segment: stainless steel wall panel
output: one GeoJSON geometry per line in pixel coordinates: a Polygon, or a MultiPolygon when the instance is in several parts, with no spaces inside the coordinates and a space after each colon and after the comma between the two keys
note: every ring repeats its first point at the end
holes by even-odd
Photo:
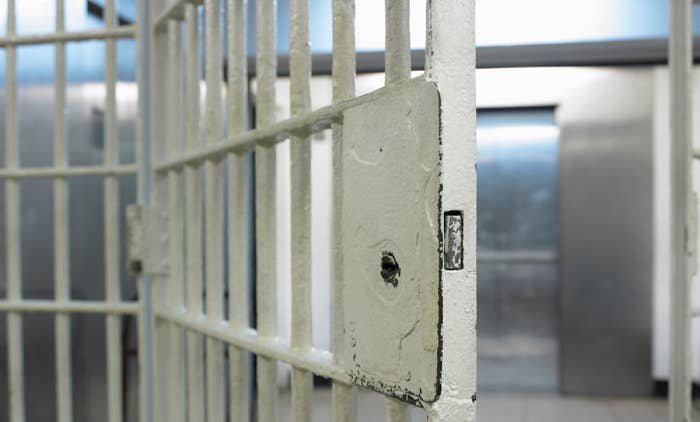
{"type": "Polygon", "coordinates": [[[651,393],[651,312],[653,209],[652,123],[653,95],[652,72],[648,69],[611,70],[600,73],[595,82],[582,84],[568,94],[559,107],[557,117],[561,131],[560,156],[560,246],[562,291],[561,304],[561,388],[564,393],[606,395],[638,395],[651,393]]]}

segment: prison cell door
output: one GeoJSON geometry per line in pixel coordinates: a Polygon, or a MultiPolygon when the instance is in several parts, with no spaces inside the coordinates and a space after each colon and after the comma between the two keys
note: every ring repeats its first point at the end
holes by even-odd
{"type": "Polygon", "coordinates": [[[290,1],[290,51],[289,55],[291,118],[275,120],[277,64],[275,1],[258,0],[255,5],[256,44],[254,74],[248,72],[245,0],[205,0],[203,5],[181,0],[151,8],[151,152],[153,189],[149,206],[142,213],[147,259],[142,263],[155,280],[154,384],[156,421],[247,420],[249,399],[254,401],[258,421],[278,421],[276,371],[277,361],[291,364],[291,404],[293,421],[310,421],[313,373],[332,380],[333,421],[351,421],[355,413],[355,384],[387,396],[388,421],[406,420],[408,405],[423,406],[432,421],[466,421],[475,419],[475,140],[473,0],[430,1],[426,10],[409,10],[409,0],[386,1],[386,87],[360,97],[354,96],[354,1],[333,0],[333,105],[313,110],[310,101],[309,0],[290,1]],[[331,350],[318,350],[311,345],[310,244],[310,135],[331,128],[333,136],[333,342],[331,350]],[[275,183],[277,171],[284,171],[291,184],[292,333],[290,341],[282,340],[276,330],[277,288],[275,268],[275,183]],[[418,78],[410,79],[409,13],[427,13],[426,72],[418,78]],[[247,254],[249,247],[256,249],[255,298],[249,301],[247,254]],[[291,168],[276,166],[275,145],[289,141],[291,168]],[[255,153],[255,190],[251,198],[246,191],[248,153],[255,153]],[[255,123],[248,128],[248,78],[255,78],[255,123]],[[248,204],[254,196],[255,244],[247,245],[248,204]],[[255,397],[249,396],[247,354],[255,356],[255,397]],[[204,84],[200,84],[200,57],[204,57],[204,84]],[[255,307],[254,328],[247,314],[255,307]]]}
{"type": "MultiPolygon", "coordinates": [[[[0,315],[6,323],[6,334],[0,342],[7,358],[1,371],[2,389],[8,394],[0,400],[0,420],[19,422],[47,417],[46,412],[55,411],[55,421],[66,422],[75,421],[79,414],[114,422],[122,422],[126,416],[124,411],[122,320],[132,316],[143,322],[140,303],[123,298],[124,261],[120,255],[120,177],[137,174],[139,161],[121,162],[117,110],[119,87],[117,71],[117,40],[136,37],[137,25],[118,23],[115,0],[103,1],[103,26],[91,29],[75,30],[67,27],[67,22],[76,23],[68,15],[70,2],[63,0],[55,0],[55,6],[10,0],[4,0],[0,14],[6,19],[0,41],[4,62],[2,91],[4,95],[4,132],[0,141],[4,147],[4,156],[0,170],[4,200],[0,208],[4,220],[0,225],[4,234],[1,284],[0,315]],[[69,140],[70,111],[75,112],[75,87],[68,84],[68,44],[83,41],[104,44],[104,56],[91,58],[104,63],[104,89],[93,90],[95,100],[103,110],[104,129],[99,140],[103,148],[102,161],[94,166],[69,162],[69,150],[77,145],[69,140]],[[37,45],[53,46],[53,85],[39,97],[54,107],[46,116],[40,113],[26,115],[20,106],[33,100],[19,94],[23,76],[18,69],[22,50],[37,45]],[[51,216],[52,234],[42,233],[43,242],[50,244],[51,258],[39,263],[40,255],[35,249],[23,254],[22,241],[30,230],[39,226],[29,220],[23,201],[35,180],[48,181],[39,206],[51,216]],[[104,347],[98,338],[91,339],[88,361],[104,360],[104,374],[90,373],[91,380],[76,380],[74,375],[81,362],[73,362],[74,351],[84,345],[75,343],[71,333],[85,331],[85,324],[75,324],[75,317],[87,315],[101,319],[99,326],[104,333],[104,347]],[[76,277],[70,263],[82,259],[83,269],[99,268],[101,264],[90,263],[70,246],[89,229],[101,231],[102,244],[91,245],[92,249],[102,251],[92,256],[104,256],[103,272],[81,271],[86,277],[76,277]],[[17,16],[20,8],[27,12],[30,7],[49,8],[55,26],[45,32],[28,34],[17,16]],[[77,203],[70,198],[96,202],[99,206],[91,214],[105,213],[93,221],[70,225],[71,208],[77,203]],[[85,299],[72,295],[85,279],[105,293],[102,297],[85,299]],[[40,385],[29,376],[32,366],[53,365],[53,385],[42,378],[40,385]],[[30,147],[34,156],[51,157],[49,165],[37,166],[22,160],[30,147]],[[89,196],[73,187],[90,178],[101,196],[89,196]],[[37,320],[37,315],[48,315],[53,325],[53,333],[34,330],[47,326],[28,323],[37,320]],[[27,274],[31,266],[50,268],[51,276],[40,280],[27,274]],[[92,391],[87,398],[75,394],[76,385],[89,383],[92,391]],[[53,139],[37,139],[38,128],[52,127],[53,139]],[[53,348],[38,350],[31,338],[54,342],[53,348]],[[77,400],[92,401],[96,397],[104,397],[104,403],[91,403],[90,411],[77,400]],[[37,289],[54,293],[50,299],[36,296],[37,289]],[[45,360],[25,362],[25,355],[45,360]],[[48,141],[49,150],[36,147],[48,141]]],[[[142,377],[142,385],[147,386],[149,381],[142,377]]]]}

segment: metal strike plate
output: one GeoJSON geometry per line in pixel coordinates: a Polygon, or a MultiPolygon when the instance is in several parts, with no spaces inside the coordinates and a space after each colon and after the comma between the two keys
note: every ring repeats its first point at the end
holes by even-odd
{"type": "Polygon", "coordinates": [[[126,214],[127,224],[127,247],[128,269],[131,275],[149,274],[154,275],[164,275],[168,273],[168,230],[167,215],[154,209],[135,204],[127,206],[126,214]]]}
{"type": "Polygon", "coordinates": [[[370,102],[348,109],[343,116],[343,157],[342,180],[343,204],[342,227],[344,316],[345,320],[345,364],[354,383],[410,402],[433,402],[439,394],[440,316],[439,286],[440,282],[440,207],[439,96],[435,84],[423,81],[413,81],[370,102]]]}

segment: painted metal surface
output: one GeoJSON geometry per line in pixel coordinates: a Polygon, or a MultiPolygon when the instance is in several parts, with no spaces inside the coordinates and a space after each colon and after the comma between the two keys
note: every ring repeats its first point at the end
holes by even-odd
{"type": "Polygon", "coordinates": [[[426,79],[436,83],[440,93],[442,210],[452,212],[461,212],[464,219],[464,268],[456,271],[441,268],[442,276],[440,294],[442,302],[442,319],[440,329],[443,350],[441,358],[441,390],[439,399],[426,408],[429,421],[474,421],[476,417],[476,243],[476,124],[474,11],[475,5],[473,0],[429,1],[426,55],[426,79]]]}
{"type": "MultiPolygon", "coordinates": [[[[227,130],[223,130],[221,1],[208,0],[202,5],[180,0],[140,3],[138,26],[117,27],[115,1],[105,2],[105,28],[78,33],[63,32],[62,0],[58,0],[56,33],[39,36],[15,36],[14,0],[8,1],[8,33],[0,42],[6,49],[6,166],[0,172],[5,184],[7,231],[8,298],[0,303],[0,311],[8,312],[10,422],[25,421],[22,312],[55,313],[58,421],[73,421],[69,313],[104,313],[107,421],[122,421],[122,315],[139,317],[141,420],[225,420],[227,399],[237,420],[245,420],[248,395],[247,354],[257,358],[257,416],[260,421],[277,421],[276,367],[280,361],[293,365],[293,419],[309,421],[313,373],[333,379],[333,421],[354,420],[355,389],[344,349],[353,343],[345,337],[349,312],[367,309],[343,288],[352,257],[340,246],[355,239],[342,233],[344,224],[353,224],[348,196],[357,190],[359,179],[341,172],[348,160],[343,145],[354,149],[356,136],[362,133],[351,121],[369,113],[396,116],[395,125],[383,125],[382,134],[400,128],[400,137],[425,139],[409,150],[394,142],[388,149],[414,157],[411,166],[399,167],[392,177],[419,172],[431,214],[426,218],[423,208],[412,210],[428,243],[412,265],[399,250],[374,258],[369,266],[385,287],[401,292],[420,262],[429,262],[430,281],[419,283],[430,305],[414,322],[422,326],[409,340],[428,352],[431,358],[409,357],[402,366],[409,368],[410,401],[426,407],[432,420],[473,420],[472,351],[474,267],[473,196],[463,188],[473,183],[468,169],[474,165],[461,157],[440,170],[439,153],[468,154],[474,136],[467,137],[472,95],[461,99],[448,94],[446,107],[437,93],[441,83],[459,95],[473,93],[473,49],[447,34],[450,26],[472,27],[473,3],[466,1],[431,6],[430,83],[422,77],[410,82],[409,1],[387,1],[387,87],[356,99],[354,90],[354,1],[334,0],[334,105],[313,111],[310,102],[309,0],[296,0],[291,9],[291,118],[276,123],[275,106],[276,55],[274,1],[257,1],[257,81],[255,130],[248,130],[244,0],[228,0],[225,14],[228,58],[227,130]],[[311,344],[310,253],[310,135],[329,128],[333,129],[335,184],[352,188],[334,190],[335,266],[332,351],[316,350],[311,344]],[[66,41],[105,39],[104,156],[100,165],[68,167],[62,105],[66,99],[63,69],[66,41]],[[17,45],[55,42],[57,68],[54,158],[51,166],[21,168],[18,155],[16,60],[17,45]],[[67,177],[100,176],[103,185],[104,277],[105,300],[71,300],[67,247],[69,242],[67,177]],[[55,219],[55,300],[22,299],[19,178],[53,178],[55,219]],[[276,326],[275,213],[276,146],[287,139],[291,142],[294,232],[292,339],[280,339],[276,326]],[[140,122],[136,163],[121,163],[117,113],[116,40],[139,33],[140,122]],[[120,217],[120,176],[138,171],[141,221],[134,214],[130,262],[140,281],[138,303],[123,302],[121,287],[122,267],[120,217]],[[440,186],[451,211],[464,217],[464,269],[441,270],[439,242],[445,217],[438,206],[440,186]],[[247,230],[246,155],[252,149],[256,154],[256,245],[248,245],[241,239],[247,230]],[[249,247],[257,248],[256,326],[250,327],[245,256],[249,247]],[[393,107],[391,102],[411,92],[417,126],[404,125],[406,109],[393,107]],[[441,327],[439,307],[441,289],[446,289],[468,309],[449,306],[441,327]],[[440,395],[439,374],[446,368],[461,375],[440,395]],[[200,94],[200,28],[204,38],[204,91],[200,94]],[[442,360],[437,359],[441,338],[445,347],[442,360]],[[465,12],[447,13],[458,5],[465,12]],[[466,58],[466,62],[450,59],[455,55],[466,58]],[[224,314],[227,293],[229,315],[224,314]],[[229,252],[226,272],[224,251],[229,252]],[[200,118],[200,99],[205,106],[200,118]]],[[[388,399],[387,420],[407,420],[407,403],[388,399]]],[[[378,338],[366,358],[380,362],[378,338]]],[[[417,306],[417,289],[406,296],[417,306]]],[[[399,315],[384,314],[398,326],[399,315]]],[[[465,33],[473,46],[473,27],[465,33]]],[[[409,232],[401,233],[408,245],[409,232]]]]}
{"type": "MultiPolygon", "coordinates": [[[[9,404],[0,418],[20,422],[37,416],[35,403],[42,400],[40,393],[34,394],[32,377],[37,372],[23,365],[23,355],[32,356],[31,350],[36,346],[37,331],[25,336],[25,329],[40,329],[33,318],[24,314],[53,313],[54,349],[49,355],[55,361],[55,403],[56,421],[67,422],[82,418],[94,411],[91,406],[76,402],[75,397],[83,396],[87,379],[74,380],[76,376],[85,376],[86,366],[83,362],[74,362],[74,349],[82,349],[84,345],[74,333],[74,324],[81,333],[86,327],[83,319],[74,317],[79,314],[105,315],[100,329],[105,335],[102,346],[91,345],[94,352],[103,351],[106,372],[95,379],[102,380],[107,421],[123,421],[122,335],[121,324],[124,315],[141,315],[141,304],[124,301],[121,294],[122,280],[121,267],[120,176],[136,173],[138,163],[121,163],[122,149],[119,144],[119,131],[122,122],[117,117],[117,98],[116,39],[135,37],[134,26],[116,28],[114,0],[105,2],[105,28],[78,32],[65,32],[66,18],[64,0],[56,0],[54,29],[46,34],[16,35],[15,1],[7,2],[7,34],[0,39],[0,44],[7,52],[5,88],[6,98],[5,107],[6,155],[5,166],[0,172],[6,188],[4,206],[7,211],[7,236],[4,248],[7,252],[7,299],[0,301],[0,311],[7,312],[8,337],[9,404]],[[81,91],[83,87],[66,87],[66,42],[104,39],[105,57],[104,114],[103,138],[99,140],[104,149],[103,164],[69,165],[69,157],[76,145],[68,143],[68,138],[76,135],[74,118],[70,111],[75,112],[76,100],[71,95],[81,91]],[[32,131],[20,131],[19,104],[30,99],[18,98],[17,75],[17,50],[20,45],[54,44],[55,77],[53,87],[53,141],[50,165],[38,166],[20,162],[21,145],[33,143],[32,131]],[[50,179],[48,194],[53,190],[52,229],[53,272],[52,281],[41,287],[30,277],[31,285],[23,286],[21,231],[24,218],[20,198],[27,195],[25,179],[50,179]],[[96,182],[103,184],[103,204],[104,274],[93,273],[94,281],[104,280],[105,298],[84,300],[79,299],[83,269],[70,268],[83,238],[71,223],[74,215],[75,197],[88,198],[91,192],[77,190],[71,195],[72,186],[86,185],[76,179],[87,176],[97,176],[96,182]],[[53,284],[53,299],[35,298],[39,290],[49,288],[53,284]],[[22,290],[26,291],[28,298],[23,297],[22,290]]],[[[49,93],[42,87],[35,87],[42,94],[49,93]]],[[[36,114],[32,118],[41,118],[45,115],[36,114]]]]}
{"type": "Polygon", "coordinates": [[[440,265],[439,95],[433,82],[421,82],[406,85],[390,94],[346,111],[343,115],[343,203],[349,205],[344,208],[342,233],[344,262],[343,281],[345,332],[345,363],[355,383],[409,401],[434,401],[439,393],[438,358],[440,354],[438,332],[440,313],[439,301],[440,265]]]}
{"type": "MultiPolygon", "coordinates": [[[[474,95],[473,2],[461,1],[433,4],[429,11],[430,65],[427,77],[409,81],[408,1],[387,1],[387,86],[362,97],[354,97],[354,1],[334,0],[333,104],[313,111],[309,101],[310,56],[308,43],[309,1],[301,0],[291,4],[291,117],[277,122],[274,108],[276,93],[275,12],[272,1],[256,1],[256,127],[249,131],[241,121],[245,71],[242,33],[234,34],[229,47],[229,113],[235,123],[224,136],[205,117],[207,145],[194,145],[178,156],[168,155],[153,161],[154,177],[206,167],[225,159],[229,161],[229,201],[242,198],[242,180],[231,177],[241,173],[243,155],[254,149],[256,158],[256,249],[257,255],[256,328],[249,327],[243,314],[229,321],[211,313],[191,312],[189,301],[182,310],[163,302],[156,307],[156,318],[166,324],[174,323],[209,340],[225,342],[236,351],[250,351],[257,359],[257,417],[262,421],[276,420],[276,369],[278,360],[292,365],[292,417],[298,421],[309,420],[310,373],[333,379],[333,420],[353,421],[355,396],[351,383],[359,380],[346,369],[351,362],[348,316],[372,309],[346,289],[354,257],[347,250],[358,242],[345,227],[354,224],[353,213],[358,209],[348,195],[358,196],[367,183],[356,177],[360,166],[350,175],[344,170],[352,161],[347,157],[348,145],[354,148],[358,135],[369,132],[350,122],[373,117],[377,132],[410,139],[414,135],[426,140],[414,149],[399,148],[400,143],[392,143],[396,155],[422,154],[429,158],[424,171],[417,159],[403,168],[401,159],[387,160],[385,170],[407,187],[412,184],[400,179],[417,168],[430,179],[419,183],[427,192],[430,218],[425,216],[425,207],[412,211],[430,245],[425,247],[426,261],[374,251],[370,264],[362,263],[383,288],[401,290],[411,277],[411,259],[417,269],[422,261],[432,276],[415,284],[427,289],[424,309],[420,309],[421,336],[408,336],[417,349],[426,350],[430,358],[412,357],[403,365],[416,372],[409,377],[402,373],[398,382],[419,384],[411,398],[403,392],[401,397],[425,407],[432,420],[473,420],[475,395],[475,272],[474,95]],[[313,349],[310,344],[309,259],[310,213],[309,135],[330,128],[333,133],[334,185],[343,188],[334,190],[334,243],[333,346],[331,352],[313,349]],[[292,280],[293,288],[291,340],[281,339],[276,328],[277,283],[275,276],[275,206],[277,146],[289,140],[291,153],[292,219],[292,280]],[[459,236],[460,253],[451,248],[451,261],[462,261],[449,270],[442,269],[439,245],[445,217],[438,205],[440,185],[451,215],[462,217],[461,229],[451,233],[459,236]],[[411,91],[417,121],[414,127],[402,123],[407,110],[391,106],[391,102],[411,91]],[[453,293],[451,302],[440,326],[441,288],[453,293]],[[451,370],[447,388],[437,380],[446,367],[451,370]],[[442,83],[448,91],[446,106],[437,92],[442,83]],[[440,153],[456,156],[441,167],[440,153]],[[396,116],[396,123],[386,125],[385,116],[396,116]],[[441,338],[444,346],[442,360],[437,359],[441,338]],[[464,33],[454,33],[454,27],[464,28],[464,33]]],[[[153,32],[162,38],[171,20],[181,20],[191,6],[182,1],[173,1],[158,10],[153,32]]],[[[403,421],[408,415],[406,402],[387,400],[387,421],[403,421]]],[[[383,358],[377,330],[362,363],[375,364],[383,358]]],[[[241,236],[243,208],[239,208],[228,220],[230,236],[241,236]]],[[[241,3],[229,2],[228,20],[244,25],[241,3]]],[[[215,25],[211,2],[205,2],[205,36],[215,25]]],[[[216,104],[208,100],[215,86],[210,72],[207,78],[207,113],[212,117],[216,104]]],[[[241,279],[229,281],[229,296],[245,289],[241,279]]],[[[219,203],[218,193],[208,190],[205,209],[219,203]]],[[[411,324],[385,311],[387,325],[411,324]]],[[[414,308],[418,303],[416,289],[405,296],[414,308]]],[[[401,235],[409,246],[415,232],[403,229],[401,235]]],[[[213,265],[218,261],[209,256],[212,246],[205,246],[205,260],[213,265]]],[[[185,75],[185,86],[197,80],[194,70],[185,75]]],[[[239,239],[228,238],[224,242],[243,248],[239,239]]],[[[207,284],[205,292],[208,301],[216,286],[207,284]]],[[[233,385],[242,385],[240,366],[233,385]]],[[[190,55],[196,48],[193,42],[184,48],[190,55]]],[[[202,396],[210,402],[211,387],[202,396]]],[[[249,306],[239,295],[235,303],[249,306]]],[[[192,129],[200,119],[194,117],[189,124],[192,129]]],[[[211,172],[204,185],[215,182],[211,172]]],[[[377,204],[376,209],[386,212],[386,205],[377,204]]],[[[231,412],[241,414],[241,408],[231,407],[231,412]]],[[[381,216],[372,224],[390,220],[381,216]]],[[[240,253],[230,259],[241,262],[240,253]]],[[[208,63],[215,60],[208,50],[208,63]]],[[[191,104],[197,103],[190,89],[191,104]]],[[[200,203],[201,197],[185,203],[200,203]]],[[[363,147],[372,147],[367,138],[363,147]]],[[[401,198],[398,189],[392,198],[401,198]]]]}
{"type": "Polygon", "coordinates": [[[692,33],[692,0],[670,0],[671,12],[671,30],[669,41],[670,100],[671,130],[672,186],[671,192],[673,229],[671,235],[673,254],[671,293],[671,352],[669,388],[669,421],[688,422],[691,418],[691,389],[692,377],[690,325],[691,313],[690,293],[694,263],[691,264],[691,251],[696,248],[689,246],[696,241],[695,237],[690,238],[690,234],[695,232],[694,228],[696,221],[691,218],[696,205],[691,202],[695,200],[692,185],[692,59],[693,38],[692,33]]]}

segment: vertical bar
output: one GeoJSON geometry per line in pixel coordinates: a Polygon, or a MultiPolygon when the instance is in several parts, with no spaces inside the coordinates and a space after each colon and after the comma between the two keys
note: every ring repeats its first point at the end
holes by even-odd
{"type": "MultiPolygon", "coordinates": [[[[336,122],[332,124],[333,158],[333,233],[334,239],[332,301],[332,347],[334,363],[343,365],[344,335],[344,314],[342,288],[343,284],[342,221],[343,206],[342,199],[342,125],[336,122]]],[[[332,56],[333,102],[339,102],[355,96],[355,74],[356,64],[355,41],[355,0],[333,0],[333,49],[332,56]]],[[[332,410],[334,422],[354,422],[356,414],[356,390],[353,386],[334,381],[332,387],[332,410]]]]}
{"type": "MultiPolygon", "coordinates": [[[[182,264],[183,260],[182,225],[182,202],[180,186],[180,172],[173,170],[168,173],[168,218],[170,278],[167,282],[167,289],[169,293],[169,305],[178,310],[184,309],[184,302],[182,264]]],[[[180,106],[181,92],[181,54],[180,21],[170,20],[167,25],[168,46],[167,101],[166,147],[171,158],[176,158],[180,152],[180,126],[181,110],[180,106]]],[[[175,422],[184,422],[186,414],[184,386],[185,382],[183,359],[184,333],[182,329],[172,322],[169,328],[170,345],[168,354],[170,375],[168,384],[169,392],[168,420],[175,422]]]]}
{"type": "MultiPolygon", "coordinates": [[[[151,118],[151,94],[150,73],[152,33],[150,23],[150,2],[143,0],[138,1],[137,14],[137,75],[139,91],[138,100],[138,116],[136,146],[136,159],[139,167],[138,178],[137,195],[139,204],[145,204],[149,202],[151,187],[150,160],[151,118]]],[[[141,308],[139,316],[139,371],[140,391],[139,410],[141,422],[150,422],[154,421],[153,402],[153,340],[152,279],[146,275],[140,275],[138,281],[138,292],[141,308]]]]}
{"type": "MultiPolygon", "coordinates": [[[[292,348],[302,353],[312,347],[311,292],[311,148],[310,139],[307,133],[292,135],[290,143],[291,197],[291,240],[292,248],[291,265],[292,300],[291,343],[292,348]]],[[[310,84],[311,72],[311,57],[309,39],[309,0],[291,0],[290,7],[290,103],[292,116],[302,115],[311,110],[310,84]]],[[[297,422],[309,422],[311,418],[311,404],[313,389],[313,377],[311,372],[293,366],[291,376],[291,391],[292,421],[297,422]]]]}
{"type": "MultiPolygon", "coordinates": [[[[19,190],[19,184],[17,179],[5,179],[6,225],[6,270],[7,294],[8,300],[15,301],[21,300],[22,294],[20,213],[21,209],[19,190]]],[[[8,334],[8,377],[9,399],[9,422],[23,422],[25,418],[23,341],[22,317],[19,312],[8,312],[7,318],[8,334]]],[[[6,119],[5,127],[6,145],[6,168],[10,170],[18,168],[19,162],[17,119],[16,46],[7,46],[6,51],[6,119]]],[[[16,28],[15,19],[15,0],[7,0],[7,37],[15,35],[16,28]]]]}
{"type": "MultiPolygon", "coordinates": [[[[275,193],[276,155],[274,146],[264,146],[258,144],[255,149],[256,187],[256,241],[257,273],[256,296],[257,330],[260,337],[274,337],[276,332],[277,299],[276,295],[275,222],[275,193]]],[[[276,43],[276,0],[257,0],[256,5],[256,66],[257,74],[256,128],[263,128],[275,122],[275,87],[277,66],[276,43]]],[[[259,422],[273,422],[277,420],[277,412],[276,361],[265,357],[257,356],[257,378],[258,390],[257,405],[259,422]]]]}
{"type": "MultiPolygon", "coordinates": [[[[68,187],[66,177],[53,179],[54,197],[54,267],[55,297],[58,302],[66,302],[70,300],[69,239],[69,222],[68,187]]],[[[71,354],[71,338],[70,317],[69,313],[58,313],[55,318],[55,347],[57,418],[58,422],[69,422],[73,420],[72,397],[71,354]]],[[[64,119],[66,79],[65,44],[58,41],[55,45],[55,79],[54,86],[55,90],[54,115],[54,167],[59,168],[66,168],[67,162],[65,128],[64,119]]],[[[64,0],[56,0],[56,33],[63,33],[65,27],[64,0]]]]}
{"type": "MultiPolygon", "coordinates": [[[[202,249],[202,199],[200,189],[200,173],[198,167],[188,166],[185,170],[186,198],[185,219],[187,244],[186,249],[187,293],[187,309],[189,318],[199,318],[203,312],[202,294],[203,282],[202,249]]],[[[188,2],[185,6],[185,28],[186,38],[185,42],[186,62],[186,111],[185,128],[187,149],[196,149],[200,143],[199,132],[200,63],[199,42],[199,23],[197,6],[188,2]]],[[[204,380],[202,336],[194,332],[187,333],[188,386],[187,392],[188,400],[188,421],[205,421],[204,394],[204,380]]]]}
{"type": "MultiPolygon", "coordinates": [[[[207,160],[204,164],[205,170],[205,222],[206,314],[209,321],[214,324],[220,323],[223,319],[223,218],[222,177],[220,161],[207,160]]],[[[206,143],[215,144],[221,140],[221,73],[222,69],[220,0],[205,0],[205,66],[206,94],[205,113],[206,143]]],[[[224,387],[224,350],[222,341],[208,337],[206,342],[207,421],[214,422],[223,421],[225,416],[224,387]]]]}
{"type": "Polygon", "coordinates": [[[690,284],[692,276],[688,262],[689,253],[688,243],[697,239],[687,239],[689,223],[688,209],[691,205],[691,172],[692,122],[691,118],[692,106],[692,0],[671,0],[671,31],[669,43],[669,56],[671,96],[671,133],[673,168],[672,179],[673,226],[672,239],[674,261],[672,269],[671,304],[672,308],[669,417],[671,421],[690,421],[691,379],[690,344],[690,284]]]}
{"type": "MultiPolygon", "coordinates": [[[[247,164],[247,154],[228,154],[228,195],[229,287],[229,319],[233,330],[238,331],[249,328],[248,314],[249,310],[248,297],[248,253],[247,230],[249,200],[246,188],[247,164]]],[[[245,131],[247,127],[247,110],[248,106],[246,36],[246,20],[247,0],[227,0],[228,97],[228,136],[245,131]]],[[[230,420],[243,422],[249,420],[248,368],[248,352],[230,344],[228,349],[230,374],[230,412],[230,420]]]]}
{"type": "Polygon", "coordinates": [[[441,388],[440,398],[434,403],[425,406],[430,422],[473,422],[476,417],[476,202],[476,134],[475,65],[474,0],[442,0],[429,2],[427,22],[428,39],[426,45],[426,77],[437,84],[441,101],[441,157],[442,210],[447,211],[462,212],[464,219],[464,267],[458,270],[441,270],[442,315],[440,328],[442,337],[441,388]]]}
{"type": "MultiPolygon", "coordinates": [[[[120,245],[119,222],[119,184],[117,176],[105,176],[104,185],[105,262],[105,279],[106,299],[107,303],[117,303],[120,299],[120,264],[119,249],[120,245]]],[[[121,324],[119,315],[106,315],[107,352],[107,376],[108,422],[119,422],[123,421],[122,408],[122,395],[121,376],[122,372],[121,353],[121,324]]],[[[114,39],[107,39],[105,43],[105,91],[104,162],[106,166],[118,165],[118,152],[116,118],[116,44],[114,39]]],[[[105,6],[105,28],[114,29],[116,22],[116,14],[114,0],[107,0],[105,6]]]]}
{"type": "Polygon", "coordinates": [[[410,79],[411,64],[410,47],[410,7],[409,0],[385,0],[385,20],[386,24],[385,37],[385,85],[391,85],[403,82],[410,79]]]}

